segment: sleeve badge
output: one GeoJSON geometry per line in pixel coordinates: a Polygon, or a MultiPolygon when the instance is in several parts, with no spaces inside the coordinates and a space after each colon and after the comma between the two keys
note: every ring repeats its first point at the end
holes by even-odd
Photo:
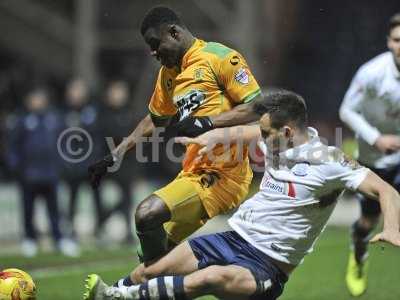
{"type": "Polygon", "coordinates": [[[250,76],[248,71],[244,68],[240,68],[236,73],[234,76],[235,80],[241,84],[246,85],[248,84],[250,80],[250,76]]]}

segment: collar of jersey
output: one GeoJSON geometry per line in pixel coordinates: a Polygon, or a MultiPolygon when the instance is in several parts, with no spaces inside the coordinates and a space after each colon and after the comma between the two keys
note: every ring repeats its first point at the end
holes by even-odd
{"type": "Polygon", "coordinates": [[[188,61],[191,55],[200,48],[203,41],[199,39],[195,38],[195,40],[191,47],[187,50],[182,59],[181,67],[180,68],[180,72],[186,68],[188,64],[188,61]]]}
{"type": "Polygon", "coordinates": [[[302,144],[292,148],[285,150],[287,151],[283,151],[278,155],[281,157],[287,160],[297,161],[298,160],[304,161],[305,156],[300,154],[303,154],[310,149],[319,146],[321,146],[321,142],[319,137],[318,132],[315,128],[311,127],[308,127],[308,132],[310,139],[306,142],[302,144]]]}

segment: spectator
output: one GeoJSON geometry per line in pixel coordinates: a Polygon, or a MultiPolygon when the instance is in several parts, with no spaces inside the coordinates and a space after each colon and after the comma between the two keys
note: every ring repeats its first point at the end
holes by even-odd
{"type": "MultiPolygon", "coordinates": [[[[82,140],[78,139],[72,139],[70,147],[75,151],[79,150],[82,153],[87,153],[91,150],[90,155],[81,161],[64,161],[63,166],[63,178],[67,184],[70,190],[70,194],[68,214],[68,218],[71,229],[71,236],[76,241],[76,232],[74,228],[74,221],[76,212],[79,188],[84,184],[88,183],[88,175],[87,171],[88,165],[94,161],[98,157],[97,153],[101,153],[101,150],[96,147],[91,148],[90,143],[93,145],[98,145],[101,143],[97,121],[98,121],[98,111],[96,106],[90,102],[88,85],[83,80],[79,79],[74,79],[68,83],[65,91],[66,105],[63,118],[67,128],[77,127],[83,130],[89,134],[91,141],[81,136],[82,140]]],[[[98,189],[93,191],[93,198],[95,206],[96,217],[95,228],[95,234],[100,231],[103,223],[103,209],[98,189]]]]}
{"type": "Polygon", "coordinates": [[[59,226],[59,212],[57,200],[57,187],[59,180],[60,163],[56,145],[57,138],[62,127],[59,116],[50,106],[48,91],[43,88],[37,88],[30,91],[25,98],[25,110],[18,114],[10,116],[7,121],[8,137],[7,161],[11,170],[16,176],[22,188],[22,201],[24,224],[24,239],[21,246],[22,254],[31,257],[36,255],[38,251],[38,241],[33,219],[35,201],[38,196],[42,197],[46,204],[52,235],[57,249],[67,256],[75,256],[79,254],[76,247],[68,240],[63,238],[59,226]]]}
{"type": "MultiPolygon", "coordinates": [[[[129,135],[135,123],[135,115],[132,109],[128,106],[129,94],[129,88],[127,83],[123,81],[114,81],[109,84],[105,93],[104,108],[101,112],[100,119],[100,125],[103,137],[112,137],[114,145],[118,145],[123,139],[129,135]]],[[[110,178],[118,185],[120,192],[120,201],[111,209],[105,214],[105,219],[109,217],[116,212],[122,213],[125,221],[127,231],[124,241],[127,243],[133,243],[133,237],[131,223],[132,197],[131,191],[134,174],[138,174],[138,165],[133,154],[124,156],[125,162],[120,167],[119,171],[112,174],[110,178]]],[[[106,147],[111,146],[106,144],[106,147]]]]}

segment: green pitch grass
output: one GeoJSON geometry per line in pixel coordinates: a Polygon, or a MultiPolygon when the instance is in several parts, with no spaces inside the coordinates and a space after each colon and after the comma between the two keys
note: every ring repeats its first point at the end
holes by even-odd
{"type": "MultiPolygon", "coordinates": [[[[68,259],[58,255],[41,255],[34,259],[28,259],[17,257],[0,257],[0,268],[11,267],[16,267],[26,270],[32,274],[38,288],[38,300],[74,300],[81,299],[83,291],[83,281],[88,273],[99,273],[107,283],[111,283],[128,273],[136,264],[134,253],[132,249],[86,251],[80,259],[68,259]]],[[[307,257],[303,265],[298,268],[291,277],[280,300],[342,300],[351,299],[345,288],[344,275],[348,251],[348,238],[347,229],[329,228],[323,235],[316,248],[314,253],[307,257]]],[[[400,250],[387,245],[383,251],[380,246],[372,246],[370,255],[371,261],[369,287],[367,293],[358,299],[363,300],[400,300],[400,250]]],[[[214,297],[203,297],[202,300],[210,300],[214,297]]]]}

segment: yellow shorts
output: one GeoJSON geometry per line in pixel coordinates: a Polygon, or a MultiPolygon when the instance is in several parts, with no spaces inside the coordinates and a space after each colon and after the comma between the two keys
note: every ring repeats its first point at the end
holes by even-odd
{"type": "Polygon", "coordinates": [[[245,198],[248,193],[251,177],[238,183],[234,180],[225,176],[221,176],[217,173],[206,173],[198,174],[181,172],[172,182],[153,193],[163,200],[170,210],[171,214],[171,221],[163,224],[169,238],[176,243],[180,242],[190,235],[206,223],[208,219],[237,207],[245,198]]]}

